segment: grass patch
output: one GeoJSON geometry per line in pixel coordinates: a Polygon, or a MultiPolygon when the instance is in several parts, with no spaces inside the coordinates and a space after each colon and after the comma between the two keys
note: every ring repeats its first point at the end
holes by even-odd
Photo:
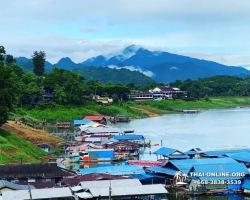
{"type": "Polygon", "coordinates": [[[11,133],[0,128],[0,148],[1,152],[0,161],[1,164],[6,163],[18,163],[22,160],[23,163],[40,163],[39,159],[44,156],[48,154],[47,153],[35,145],[28,141],[22,139],[11,133]]]}

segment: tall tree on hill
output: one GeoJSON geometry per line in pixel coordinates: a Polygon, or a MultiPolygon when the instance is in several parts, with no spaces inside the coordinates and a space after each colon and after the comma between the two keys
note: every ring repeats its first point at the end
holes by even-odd
{"type": "Polygon", "coordinates": [[[17,82],[17,76],[13,73],[12,69],[8,66],[4,66],[4,63],[0,61],[0,86],[1,84],[0,91],[0,126],[1,126],[7,121],[8,117],[8,112],[12,110],[13,106],[17,99],[18,91],[17,82]]]}
{"type": "Polygon", "coordinates": [[[5,48],[2,46],[0,46],[0,61],[4,61],[4,56],[3,56],[6,52],[5,53],[5,48]]]}
{"type": "Polygon", "coordinates": [[[16,62],[16,61],[13,56],[8,54],[5,59],[6,66],[7,64],[8,66],[16,62]]]}
{"type": "Polygon", "coordinates": [[[34,65],[33,71],[35,74],[35,75],[39,76],[43,76],[45,71],[45,65],[46,53],[43,51],[34,51],[32,57],[33,67],[34,65]]]}

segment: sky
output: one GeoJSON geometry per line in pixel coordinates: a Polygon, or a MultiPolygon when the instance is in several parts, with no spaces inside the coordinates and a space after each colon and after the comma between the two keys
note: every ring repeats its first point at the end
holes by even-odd
{"type": "Polygon", "coordinates": [[[164,51],[201,59],[209,60],[232,66],[236,66],[240,65],[250,69],[250,1],[244,0],[164,0],[16,0],[12,1],[8,0],[0,0],[0,45],[5,47],[6,53],[18,57],[22,56],[30,58],[34,51],[45,51],[47,60],[53,64],[57,63],[60,58],[67,57],[71,58],[74,62],[79,63],[84,61],[89,58],[100,55],[105,55],[110,56],[120,53],[126,46],[134,44],[138,45],[150,50],[164,51]]]}

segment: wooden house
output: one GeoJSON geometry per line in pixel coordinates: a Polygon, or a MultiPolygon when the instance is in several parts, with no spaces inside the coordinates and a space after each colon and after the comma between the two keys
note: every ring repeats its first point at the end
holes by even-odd
{"type": "Polygon", "coordinates": [[[85,120],[92,120],[93,122],[97,122],[102,124],[106,124],[106,118],[103,116],[86,116],[82,119],[85,120]]]}
{"type": "Polygon", "coordinates": [[[106,148],[110,149],[114,149],[115,156],[116,155],[120,155],[131,156],[129,155],[135,156],[139,155],[139,149],[141,145],[137,143],[132,142],[123,140],[120,141],[111,143],[112,144],[108,143],[106,144],[106,148]]]}
{"type": "Polygon", "coordinates": [[[62,178],[67,177],[71,177],[75,175],[76,173],[72,171],[62,168],[58,167],[56,163],[41,163],[39,164],[22,164],[4,165],[0,165],[0,179],[4,179],[11,182],[22,185],[28,185],[28,184],[32,185],[36,188],[52,188],[59,184],[62,178]]]}
{"type": "Polygon", "coordinates": [[[115,122],[129,122],[129,117],[126,115],[116,115],[115,118],[115,122]]]}
{"type": "Polygon", "coordinates": [[[70,128],[71,124],[71,122],[58,122],[54,125],[58,128],[70,128]]]}

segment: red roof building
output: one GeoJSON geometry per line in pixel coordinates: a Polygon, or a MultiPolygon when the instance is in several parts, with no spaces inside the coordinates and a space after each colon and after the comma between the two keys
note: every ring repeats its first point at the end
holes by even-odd
{"type": "Polygon", "coordinates": [[[106,124],[106,118],[103,116],[86,116],[82,119],[87,120],[92,120],[92,121],[104,124],[106,124]]]}

